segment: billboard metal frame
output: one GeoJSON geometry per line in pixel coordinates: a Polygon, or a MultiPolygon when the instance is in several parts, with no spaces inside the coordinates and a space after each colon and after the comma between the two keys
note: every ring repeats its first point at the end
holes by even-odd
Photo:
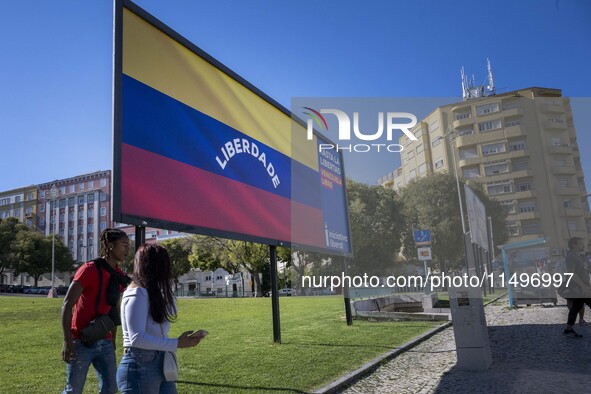
{"type": "MultiPolygon", "coordinates": [[[[306,129],[306,123],[276,101],[216,59],[130,0],[114,0],[114,28],[113,39],[114,43],[113,64],[113,169],[112,196],[112,216],[114,221],[139,226],[167,229],[188,233],[192,233],[276,246],[291,247],[292,243],[288,241],[268,238],[169,221],[154,218],[131,215],[123,213],[121,205],[122,129],[122,87],[123,65],[123,8],[127,9],[222,72],[258,96],[277,109],[290,119],[306,129]]],[[[343,156],[342,152],[337,152],[342,165],[343,193],[347,229],[349,237],[349,251],[339,251],[306,245],[292,244],[297,248],[331,255],[353,257],[347,194],[343,156]]],[[[320,141],[335,145],[330,139],[314,130],[314,134],[320,141]]]]}

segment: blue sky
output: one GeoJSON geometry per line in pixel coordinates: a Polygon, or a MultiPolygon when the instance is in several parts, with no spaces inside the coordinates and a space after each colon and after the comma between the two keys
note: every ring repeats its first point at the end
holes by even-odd
{"type": "MultiPolygon", "coordinates": [[[[491,59],[497,90],[501,92],[534,86],[561,88],[564,95],[574,97],[575,123],[588,185],[591,177],[591,157],[583,147],[591,145],[588,125],[591,90],[591,1],[548,0],[478,2],[429,0],[417,1],[276,1],[272,0],[170,1],[138,0],[137,4],[158,18],[288,108],[293,97],[460,97],[460,70],[462,66],[481,83],[486,78],[486,58],[491,59]]],[[[0,54],[0,131],[3,143],[0,155],[0,191],[111,168],[112,164],[111,109],[112,53],[112,5],[111,1],[31,0],[26,2],[6,1],[0,3],[0,54]]],[[[364,171],[348,168],[347,173],[362,181],[372,182],[399,164],[398,155],[364,171]]]]}

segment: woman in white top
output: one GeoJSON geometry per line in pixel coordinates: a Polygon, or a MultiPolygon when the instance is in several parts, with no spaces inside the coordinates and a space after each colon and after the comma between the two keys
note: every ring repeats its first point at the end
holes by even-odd
{"type": "Polygon", "coordinates": [[[123,294],[121,308],[124,354],[117,371],[117,382],[119,390],[123,393],[147,393],[170,394],[177,393],[175,382],[166,381],[163,372],[163,360],[165,351],[175,351],[179,348],[195,347],[203,337],[203,332],[186,331],[179,338],[167,338],[171,323],[176,317],[177,312],[174,294],[171,287],[172,279],[170,260],[167,250],[162,246],[145,244],[140,247],[135,255],[133,281],[123,294]]]}

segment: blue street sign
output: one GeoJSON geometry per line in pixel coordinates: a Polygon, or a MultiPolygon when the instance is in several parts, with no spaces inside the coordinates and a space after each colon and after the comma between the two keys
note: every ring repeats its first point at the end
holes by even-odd
{"type": "Polygon", "coordinates": [[[430,230],[414,230],[414,239],[415,243],[431,243],[431,234],[430,230]]]}

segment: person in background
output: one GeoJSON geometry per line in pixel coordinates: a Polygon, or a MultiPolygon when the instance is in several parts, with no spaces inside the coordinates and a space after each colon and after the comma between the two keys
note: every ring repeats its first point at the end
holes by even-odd
{"type": "Polygon", "coordinates": [[[573,326],[576,320],[577,315],[582,307],[586,304],[591,307],[591,283],[588,271],[586,269],[586,264],[581,256],[585,249],[585,245],[582,239],[577,237],[573,237],[568,241],[569,251],[565,259],[566,269],[566,273],[573,273],[571,283],[569,283],[568,290],[567,302],[570,301],[571,305],[568,316],[566,327],[563,334],[570,338],[581,338],[582,336],[574,331],[573,326]]]}
{"type": "Polygon", "coordinates": [[[102,263],[110,265],[109,269],[100,268],[95,260],[84,264],[78,269],[63,301],[61,318],[63,335],[62,360],[66,362],[66,386],[62,393],[82,393],[90,364],[92,364],[99,379],[99,393],[104,394],[117,393],[116,374],[117,367],[115,353],[116,327],[103,338],[89,346],[85,345],[81,339],[81,330],[88,326],[96,316],[110,314],[112,306],[107,303],[107,290],[111,272],[115,272],[125,276],[118,266],[129,255],[129,239],[126,233],[118,229],[107,228],[100,233],[100,256],[104,259],[102,263]],[[98,269],[102,270],[102,285],[99,284],[99,276],[98,269]],[[100,287],[101,291],[98,307],[96,303],[100,287]]]}
{"type": "Polygon", "coordinates": [[[175,351],[179,348],[195,347],[206,334],[203,330],[198,332],[188,331],[175,338],[168,338],[170,323],[176,319],[177,311],[175,299],[172,289],[172,273],[168,251],[163,246],[152,244],[143,244],[136,252],[134,263],[133,280],[124,293],[121,308],[124,354],[117,371],[117,383],[121,393],[148,393],[171,394],[177,393],[175,382],[166,381],[163,372],[163,360],[165,351],[175,351]]]}

